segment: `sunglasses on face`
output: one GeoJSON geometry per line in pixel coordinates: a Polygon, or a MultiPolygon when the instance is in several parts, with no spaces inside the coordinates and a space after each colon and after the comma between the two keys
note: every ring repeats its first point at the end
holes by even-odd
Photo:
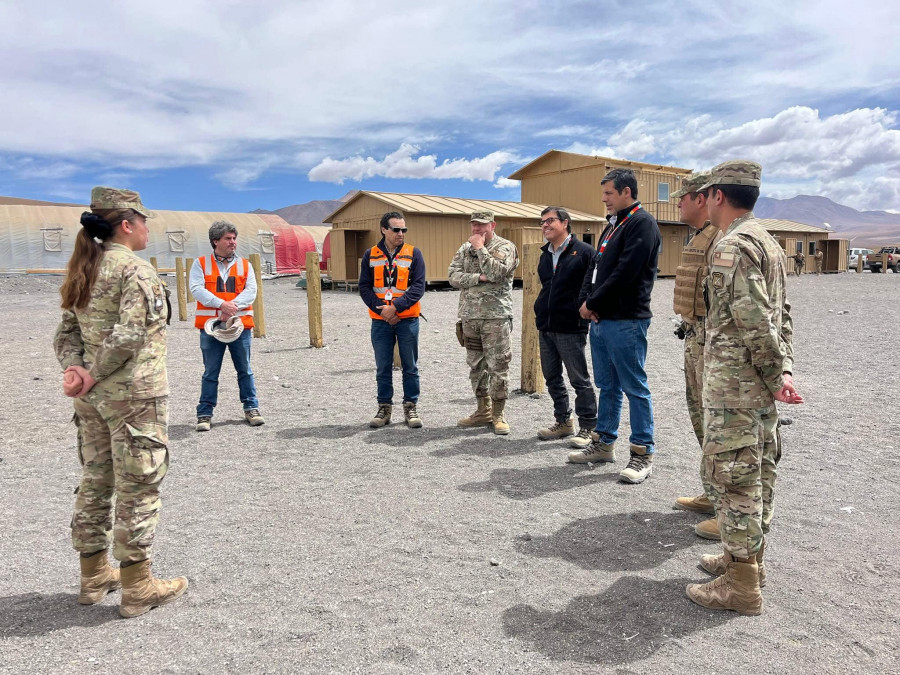
{"type": "Polygon", "coordinates": [[[406,233],[409,229],[405,227],[390,227],[389,229],[395,233],[406,233]]]}
{"type": "Polygon", "coordinates": [[[540,225],[543,226],[547,224],[549,224],[555,221],[559,220],[559,218],[554,217],[550,217],[539,221],[540,225]]]}

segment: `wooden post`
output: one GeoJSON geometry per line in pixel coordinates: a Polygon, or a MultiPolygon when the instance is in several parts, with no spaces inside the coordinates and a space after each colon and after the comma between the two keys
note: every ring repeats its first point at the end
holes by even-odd
{"type": "Polygon", "coordinates": [[[523,283],[523,292],[521,354],[521,390],[526,393],[536,393],[544,391],[544,382],[541,369],[539,339],[535,321],[534,304],[540,290],[540,281],[537,274],[538,263],[541,253],[541,244],[537,243],[525,244],[521,271],[523,283]]]}
{"type": "Polygon", "coordinates": [[[857,267],[856,272],[861,274],[864,269],[865,258],[864,254],[860,253],[857,257],[857,267]]]}
{"type": "Polygon", "coordinates": [[[402,368],[402,362],[400,356],[398,343],[395,342],[394,346],[393,361],[393,366],[396,368],[402,368]]]}
{"type": "Polygon", "coordinates": [[[187,321],[187,307],[186,298],[185,279],[183,259],[180,257],[176,257],[176,281],[179,318],[180,321],[187,321]]]}
{"type": "Polygon", "coordinates": [[[192,258],[187,258],[185,262],[185,278],[186,300],[188,304],[194,303],[194,299],[191,293],[190,288],[190,284],[189,280],[190,276],[190,272],[194,259],[192,258]]]}
{"type": "Polygon", "coordinates": [[[309,250],[306,254],[306,272],[307,290],[309,333],[310,346],[317,348],[324,347],[322,315],[322,294],[318,252],[309,250]]]}
{"type": "Polygon", "coordinates": [[[155,257],[150,257],[150,263],[158,273],[159,268],[158,267],[158,262],[156,257],[154,256],[155,257]]]}
{"type": "Polygon", "coordinates": [[[257,338],[266,336],[265,316],[264,307],[263,289],[261,273],[261,261],[259,253],[254,253],[249,255],[249,260],[253,268],[257,284],[257,294],[252,306],[254,323],[253,336],[257,338]]]}
{"type": "Polygon", "coordinates": [[[882,253],[881,255],[882,265],[881,272],[887,275],[888,271],[888,253],[882,253]]]}

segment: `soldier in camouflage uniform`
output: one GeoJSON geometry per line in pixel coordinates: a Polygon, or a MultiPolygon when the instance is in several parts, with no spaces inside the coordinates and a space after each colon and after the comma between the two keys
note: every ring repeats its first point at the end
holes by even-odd
{"type": "Polygon", "coordinates": [[[472,237],[457,250],[448,272],[450,283],[453,287],[461,289],[458,316],[462,324],[462,339],[467,349],[467,362],[470,368],[470,378],[477,400],[477,411],[457,422],[459,426],[469,427],[483,425],[492,425],[495,434],[509,434],[510,428],[504,416],[508,385],[508,369],[511,358],[510,336],[513,314],[511,293],[514,272],[520,261],[514,244],[495,233],[496,225],[492,211],[481,211],[471,214],[472,237]]]}
{"type": "Polygon", "coordinates": [[[824,255],[820,248],[816,248],[814,256],[815,266],[815,274],[821,274],[823,270],[823,263],[824,255]]]}
{"type": "MultiPolygon", "coordinates": [[[[702,393],[703,371],[703,348],[705,341],[705,321],[706,309],[703,296],[703,284],[712,263],[715,246],[722,237],[722,232],[707,219],[707,194],[699,189],[707,182],[710,174],[706,171],[695,173],[683,180],[682,188],[672,194],[672,198],[677,200],[681,221],[693,229],[694,233],[691,239],[683,249],[681,263],[676,271],[674,311],[681,316],[682,322],[674,334],[684,340],[684,366],[687,408],[695,435],[702,449],[703,441],[703,406],[702,393]]],[[[715,514],[712,504],[706,494],[692,497],[677,497],[674,508],[705,514],[715,514]]],[[[716,518],[710,518],[699,523],[694,530],[699,536],[709,539],[720,539],[716,518]]]]}
{"type": "Polygon", "coordinates": [[[805,262],[805,255],[802,250],[798,250],[793,257],[795,271],[796,276],[801,276],[805,262]]]}
{"type": "Polygon", "coordinates": [[[92,192],[91,211],[82,214],[82,225],[61,291],[64,313],[54,338],[55,351],[67,378],[66,392],[73,397],[79,438],[79,458],[84,468],[71,524],[73,547],[81,553],[81,604],[96,604],[108,592],[122,587],[121,616],[134,617],[177,598],[187,589],[187,579],[159,580],[150,573],[151,550],[160,509],[159,489],[169,464],[167,421],[166,324],[169,314],[165,290],[153,267],[134,253],[147,247],[150,235],[146,220],[153,215],[143,205],[137,192],[97,186],[92,192]],[[106,552],[112,539],[114,557],[121,562],[120,570],[111,569],[106,552]]]}
{"type": "Polygon", "coordinates": [[[708,190],[708,209],[711,222],[726,233],[717,246],[705,290],[707,309],[703,397],[704,413],[703,453],[705,490],[715,506],[724,553],[701,556],[701,567],[719,577],[706,584],[690,584],[686,590],[690,600],[712,609],[726,609],[753,616],[762,613],[761,586],[765,584],[765,569],[762,565],[764,538],[772,519],[776,468],[781,452],[776,402],[803,403],[792,382],[792,324],[785,292],[787,259],[779,244],[754,217],[752,210],[759,195],[761,166],[754,162],[739,160],[716,165],[703,189],[708,190]]]}

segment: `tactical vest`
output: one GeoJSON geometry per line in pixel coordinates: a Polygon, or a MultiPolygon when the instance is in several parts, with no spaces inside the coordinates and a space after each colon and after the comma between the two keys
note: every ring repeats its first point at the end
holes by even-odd
{"type": "MultiPolygon", "coordinates": [[[[200,265],[204,275],[205,288],[219,298],[228,301],[234,300],[245,288],[249,271],[249,263],[246,259],[240,258],[230,267],[228,276],[224,278],[220,276],[218,267],[214,255],[197,259],[200,265]]],[[[218,308],[204,306],[198,299],[195,314],[195,327],[202,330],[207,320],[218,315],[218,308]]],[[[252,305],[244,309],[239,310],[236,315],[240,317],[245,329],[254,328],[253,313],[252,305]]]]}
{"type": "Polygon", "coordinates": [[[704,282],[709,273],[708,260],[708,254],[714,243],[719,230],[711,225],[707,225],[693,237],[683,249],[681,259],[681,263],[676,269],[676,276],[674,298],[674,311],[681,316],[683,320],[688,321],[706,316],[706,307],[703,295],[704,282]]]}
{"type": "MultiPolygon", "coordinates": [[[[390,271],[392,268],[385,253],[376,244],[370,251],[369,263],[373,273],[373,290],[378,298],[388,304],[405,294],[408,287],[410,269],[413,259],[414,247],[408,244],[404,244],[394,257],[393,268],[396,273],[395,284],[390,283],[393,276],[390,271]]],[[[420,313],[420,302],[417,301],[414,305],[396,315],[402,319],[419,317],[420,313]]],[[[383,320],[381,315],[369,309],[369,313],[372,318],[383,320]]]]}

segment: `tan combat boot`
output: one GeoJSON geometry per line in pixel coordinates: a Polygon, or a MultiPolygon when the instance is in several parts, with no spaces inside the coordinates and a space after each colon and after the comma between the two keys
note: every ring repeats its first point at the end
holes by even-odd
{"type": "Polygon", "coordinates": [[[392,404],[379,404],[378,410],[372,420],[370,420],[369,426],[372,428],[380,428],[389,424],[391,420],[392,410],[392,404]]]}
{"type": "Polygon", "coordinates": [[[467,427],[484,426],[492,424],[492,407],[490,397],[483,397],[479,396],[477,399],[477,410],[467,417],[458,420],[457,425],[463,427],[467,427]]]}
{"type": "Polygon", "coordinates": [[[740,614],[754,616],[762,613],[763,601],[760,590],[758,566],[753,556],[743,561],[735,559],[725,552],[726,569],[723,575],[705,584],[689,584],[686,588],[687,595],[694,602],[709,609],[734,611],[740,614]]]}
{"type": "MultiPolygon", "coordinates": [[[[716,555],[706,554],[701,556],[699,565],[704,571],[717,576],[724,574],[726,569],[727,564],[724,553],[716,555]]],[[[756,555],[756,560],[758,568],[759,588],[765,587],[767,580],[766,569],[763,560],[765,545],[764,539],[761,546],[756,555]]]]}
{"type": "Polygon", "coordinates": [[[538,430],[537,434],[539,439],[544,440],[553,440],[574,435],[575,432],[572,417],[562,422],[556,422],[552,425],[538,430]]]}
{"type": "Polygon", "coordinates": [[[406,423],[409,428],[421,428],[423,425],[421,418],[418,416],[416,408],[416,402],[408,401],[403,403],[404,416],[406,423]]]}
{"type": "Polygon", "coordinates": [[[91,605],[100,602],[107,593],[117,590],[121,587],[119,570],[110,567],[106,549],[89,557],[80,557],[81,576],[80,583],[80,592],[78,598],[79,605],[91,605]]]}
{"type": "Polygon", "coordinates": [[[701,495],[694,497],[678,497],[673,507],[674,509],[714,515],[715,511],[713,505],[705,495],[701,495]]]}
{"type": "Polygon", "coordinates": [[[151,560],[145,560],[121,569],[122,597],[120,608],[120,616],[127,618],[138,617],[156,607],[170,603],[180,597],[188,587],[188,581],[184,576],[168,580],[154,578],[150,570],[151,560]]]}
{"type": "Polygon", "coordinates": [[[698,523],[694,528],[696,535],[702,538],[712,540],[719,541],[721,540],[721,536],[716,518],[711,518],[698,523]]]}
{"type": "Polygon", "coordinates": [[[568,453],[567,458],[568,462],[577,464],[596,463],[611,463],[615,461],[614,444],[612,443],[608,444],[604,443],[596,436],[592,436],[592,440],[588,446],[582,450],[568,453]]]}
{"type": "Polygon", "coordinates": [[[503,414],[505,407],[506,399],[492,399],[492,418],[493,430],[496,435],[508,435],[510,432],[510,426],[506,421],[503,414]]]}
{"type": "Polygon", "coordinates": [[[630,449],[630,458],[627,466],[619,473],[619,481],[632,484],[639,484],[646,480],[652,473],[652,466],[653,454],[647,452],[648,448],[647,446],[631,444],[630,449]]]}

